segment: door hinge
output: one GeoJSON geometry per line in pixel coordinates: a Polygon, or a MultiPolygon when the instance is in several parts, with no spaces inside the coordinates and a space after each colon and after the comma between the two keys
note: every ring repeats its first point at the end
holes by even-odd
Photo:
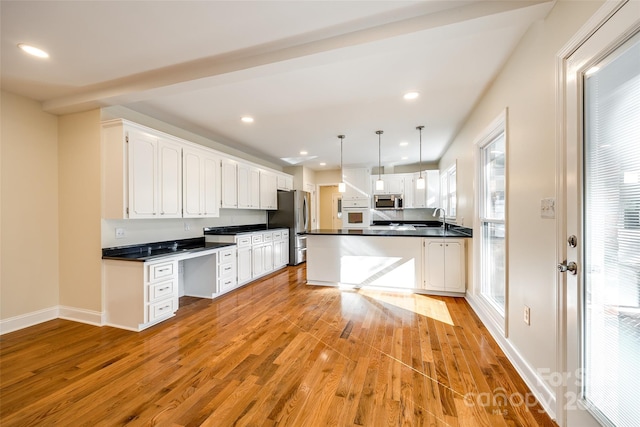
{"type": "Polygon", "coordinates": [[[129,207],[127,207],[126,210],[126,214],[129,215],[129,207]]]}
{"type": "Polygon", "coordinates": [[[129,138],[128,133],[125,137],[125,142],[128,143],[129,143],[129,138]]]}

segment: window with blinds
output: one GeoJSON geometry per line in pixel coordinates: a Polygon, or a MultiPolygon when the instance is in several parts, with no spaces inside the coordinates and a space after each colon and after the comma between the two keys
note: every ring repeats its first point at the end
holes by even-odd
{"type": "Polygon", "coordinates": [[[640,390],[637,383],[640,378],[640,37],[636,37],[584,74],[584,228],[585,232],[583,294],[583,397],[590,405],[593,413],[604,424],[618,427],[637,426],[640,419],[640,390]]]}

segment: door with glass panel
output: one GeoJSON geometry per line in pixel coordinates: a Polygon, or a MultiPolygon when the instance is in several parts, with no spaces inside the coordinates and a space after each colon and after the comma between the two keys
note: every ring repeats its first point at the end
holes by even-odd
{"type": "Polygon", "coordinates": [[[622,427],[638,426],[640,418],[640,285],[640,32],[640,8],[638,2],[629,2],[608,19],[567,61],[565,81],[566,85],[567,136],[566,143],[566,227],[564,259],[558,266],[565,289],[566,315],[566,388],[565,396],[566,425],[584,427],[594,425],[622,427]]]}

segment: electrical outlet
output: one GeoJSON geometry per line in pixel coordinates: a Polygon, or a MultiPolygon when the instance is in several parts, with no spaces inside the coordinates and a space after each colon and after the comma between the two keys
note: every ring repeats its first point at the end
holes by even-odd
{"type": "Polygon", "coordinates": [[[115,231],[115,237],[116,239],[120,239],[125,237],[125,229],[123,228],[116,228],[115,231]]]}
{"type": "Polygon", "coordinates": [[[525,305],[524,308],[524,319],[523,317],[524,322],[528,325],[530,325],[530,309],[529,307],[525,305]]]}
{"type": "Polygon", "coordinates": [[[184,222],[184,230],[186,231],[190,231],[190,224],[186,222],[184,222]]]}

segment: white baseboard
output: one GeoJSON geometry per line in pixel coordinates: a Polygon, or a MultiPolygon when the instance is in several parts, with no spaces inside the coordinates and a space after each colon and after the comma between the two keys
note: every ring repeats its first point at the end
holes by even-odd
{"type": "Polygon", "coordinates": [[[52,320],[59,318],[102,327],[105,323],[103,314],[95,311],[63,306],[52,307],[1,320],[0,321],[0,335],[12,332],[52,320]]]}
{"type": "Polygon", "coordinates": [[[503,333],[493,320],[491,315],[486,312],[482,303],[477,302],[477,297],[467,292],[465,298],[512,364],[543,408],[552,419],[557,419],[556,414],[556,397],[554,392],[546,383],[534,367],[529,364],[507,338],[505,338],[503,333]]]}
{"type": "Polygon", "coordinates": [[[59,318],[97,326],[103,326],[105,323],[104,315],[103,313],[91,310],[81,309],[65,306],[59,306],[59,318]]]}
{"type": "Polygon", "coordinates": [[[26,328],[31,326],[58,318],[58,306],[44,309],[29,313],[12,317],[6,319],[0,320],[0,335],[26,328]]]}

